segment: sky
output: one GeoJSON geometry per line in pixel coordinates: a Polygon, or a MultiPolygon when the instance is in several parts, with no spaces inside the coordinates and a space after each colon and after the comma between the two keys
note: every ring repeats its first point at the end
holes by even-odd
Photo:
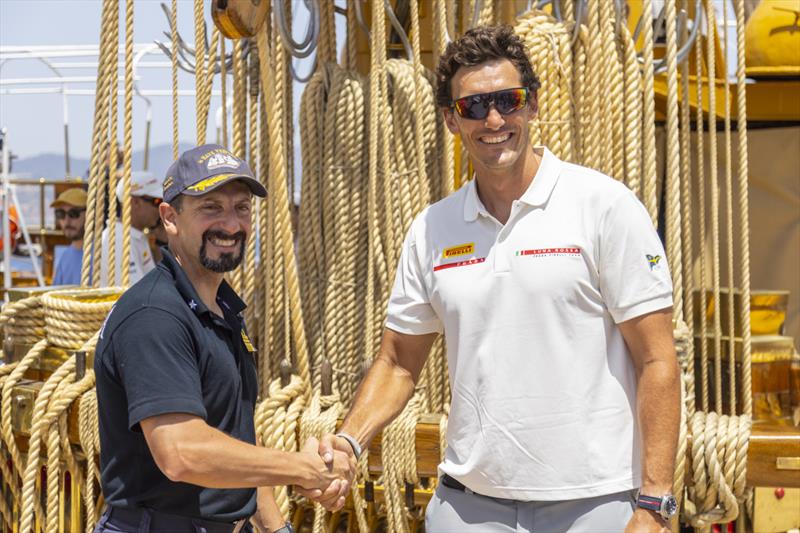
{"type": "MultiPolygon", "coordinates": [[[[14,81],[26,78],[51,78],[56,76],[43,62],[32,59],[10,59],[0,64],[0,127],[7,128],[7,142],[19,159],[45,153],[64,154],[64,108],[62,95],[58,93],[29,95],[3,94],[4,90],[32,87],[60,88],[60,83],[19,85],[14,81]]],[[[83,45],[97,45],[100,36],[101,0],[0,0],[0,46],[83,45]]],[[[94,96],[71,95],[67,97],[69,133],[69,150],[72,157],[88,158],[90,154],[94,107],[94,96]]],[[[155,40],[170,41],[162,33],[170,29],[159,0],[134,0],[134,43],[151,43],[155,40]]],[[[152,105],[151,147],[172,142],[172,118],[171,95],[151,97],[152,105]]],[[[196,137],[194,96],[180,97],[179,112],[179,135],[181,142],[194,143],[196,137]]],[[[169,68],[141,68],[138,72],[140,90],[171,89],[171,72],[169,68]]],[[[145,143],[146,103],[140,98],[134,97],[132,138],[134,151],[142,149],[145,143]]],[[[193,0],[178,0],[178,31],[191,46],[194,41],[193,0]]],[[[88,78],[88,82],[68,83],[70,89],[95,89],[95,68],[60,68],[63,76],[88,78]]],[[[308,17],[299,0],[293,0],[295,19],[293,28],[298,38],[302,36],[308,17]]],[[[219,96],[213,96],[210,109],[208,142],[215,142],[215,115],[221,104],[219,96]]],[[[179,71],[179,89],[193,90],[195,85],[194,74],[179,71]]],[[[142,63],[164,63],[170,60],[160,51],[143,58],[142,63]]],[[[96,63],[97,57],[55,58],[50,61],[61,63],[76,61],[96,63]]],[[[124,0],[121,4],[121,23],[120,48],[124,51],[124,0]]],[[[341,37],[344,30],[342,17],[337,16],[337,36],[341,37]]],[[[299,104],[302,84],[295,84],[295,106],[299,104]]],[[[205,1],[209,37],[212,24],[209,13],[209,1],[205,1]]],[[[305,72],[305,64],[298,64],[298,71],[305,72]]],[[[217,78],[213,88],[218,91],[220,86],[217,78]]],[[[230,95],[232,79],[229,75],[228,87],[230,95]]],[[[228,40],[226,50],[232,49],[228,40]]],[[[123,123],[120,110],[120,129],[123,123]]],[[[121,64],[125,55],[120,55],[121,64]]]]}

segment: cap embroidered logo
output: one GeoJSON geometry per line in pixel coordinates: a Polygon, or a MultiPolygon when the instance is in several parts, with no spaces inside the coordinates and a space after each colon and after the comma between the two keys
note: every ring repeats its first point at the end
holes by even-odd
{"type": "Polygon", "coordinates": [[[206,164],[207,170],[214,170],[218,168],[226,167],[231,168],[238,168],[239,164],[238,160],[229,154],[223,153],[216,153],[209,158],[206,164]]]}

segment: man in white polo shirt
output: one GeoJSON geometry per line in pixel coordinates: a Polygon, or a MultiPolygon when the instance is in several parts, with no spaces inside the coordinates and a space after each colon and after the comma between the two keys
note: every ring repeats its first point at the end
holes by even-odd
{"type": "MultiPolygon", "coordinates": [[[[148,237],[144,232],[145,229],[153,228],[159,221],[159,205],[162,200],[162,181],[148,171],[133,171],[131,177],[130,193],[131,197],[131,212],[129,274],[129,284],[133,285],[156,266],[149,244],[148,237]]],[[[115,226],[115,276],[109,276],[108,267],[109,239],[109,228],[104,228],[102,236],[101,286],[122,284],[123,250],[123,231],[121,219],[121,210],[124,197],[123,183],[120,177],[116,190],[118,210],[115,226]]]]}
{"type": "Polygon", "coordinates": [[[424,210],[409,228],[398,267],[381,348],[338,435],[325,437],[320,448],[324,456],[332,448],[359,453],[388,422],[398,415],[412,394],[435,336],[445,333],[452,395],[445,459],[440,466],[440,482],[426,512],[427,532],[527,531],[664,531],[674,508],[672,486],[680,407],[679,373],[672,337],[672,287],[663,247],[642,204],[623,184],[592,170],[562,161],[545,148],[529,145],[528,123],[535,117],[537,81],[522,43],[509,27],[479,27],[449,45],[439,62],[437,99],[451,133],[459,134],[475,170],[475,178],[454,194],[424,210]]]}

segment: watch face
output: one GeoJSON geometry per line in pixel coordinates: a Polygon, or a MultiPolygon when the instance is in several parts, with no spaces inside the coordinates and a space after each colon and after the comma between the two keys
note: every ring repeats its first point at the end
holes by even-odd
{"type": "Polygon", "coordinates": [[[674,496],[668,495],[663,498],[662,503],[662,509],[661,514],[666,518],[671,518],[677,511],[677,501],[674,496]]]}

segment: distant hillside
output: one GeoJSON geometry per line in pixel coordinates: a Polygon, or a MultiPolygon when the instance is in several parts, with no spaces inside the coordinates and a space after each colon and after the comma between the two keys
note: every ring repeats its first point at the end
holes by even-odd
{"type": "MultiPolygon", "coordinates": [[[[50,179],[61,179],[65,177],[65,163],[63,154],[41,154],[33,157],[21,159],[15,159],[12,163],[10,170],[20,178],[36,179],[43,177],[50,179]]],[[[148,168],[155,176],[163,176],[173,160],[171,144],[165,144],[151,147],[148,168]]],[[[70,157],[70,169],[73,176],[87,176],[90,160],[70,157]]],[[[144,154],[143,150],[133,152],[132,164],[133,170],[142,170],[143,166],[144,154]]],[[[190,143],[180,143],[180,152],[193,146],[190,143]]]]}

